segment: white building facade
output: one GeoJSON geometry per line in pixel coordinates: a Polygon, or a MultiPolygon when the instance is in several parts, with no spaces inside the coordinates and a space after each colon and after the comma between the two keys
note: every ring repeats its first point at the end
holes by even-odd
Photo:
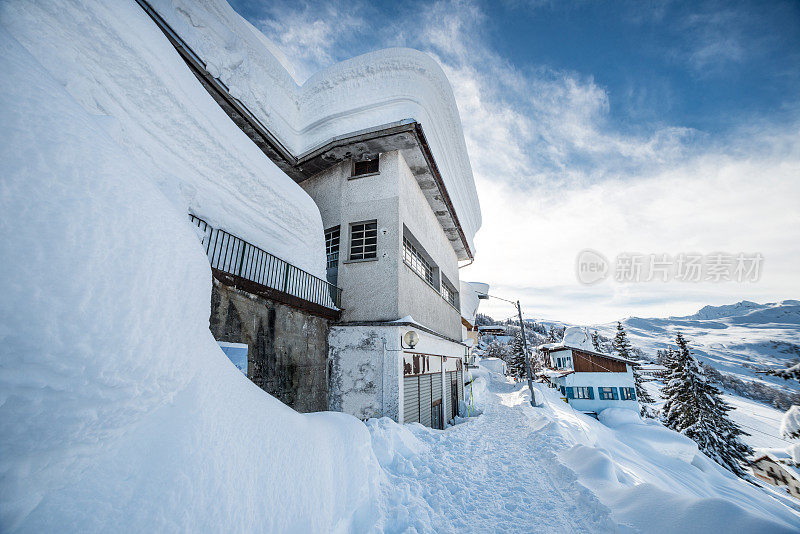
{"type": "Polygon", "coordinates": [[[363,418],[388,416],[402,423],[416,422],[435,428],[444,428],[460,411],[464,396],[464,373],[469,347],[464,341],[460,299],[459,260],[469,259],[471,249],[455,229],[458,218],[440,210],[431,199],[431,171],[418,167],[420,148],[385,140],[357,158],[344,159],[300,183],[318,205],[326,234],[328,280],[342,289],[342,319],[333,326],[329,338],[329,408],[363,418]],[[413,346],[403,341],[403,336],[413,330],[419,339],[413,346]],[[409,159],[418,163],[414,170],[409,164],[409,159]]]}

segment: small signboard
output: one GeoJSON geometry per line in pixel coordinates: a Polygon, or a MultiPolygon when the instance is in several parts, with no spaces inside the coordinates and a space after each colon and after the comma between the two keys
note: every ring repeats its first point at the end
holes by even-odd
{"type": "Polygon", "coordinates": [[[248,345],[243,343],[220,342],[217,342],[228,358],[243,374],[247,375],[248,365],[248,345]]]}

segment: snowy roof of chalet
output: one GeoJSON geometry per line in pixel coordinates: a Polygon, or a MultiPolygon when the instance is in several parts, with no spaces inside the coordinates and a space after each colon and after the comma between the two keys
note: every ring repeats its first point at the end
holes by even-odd
{"type": "Polygon", "coordinates": [[[607,354],[594,351],[581,347],[576,347],[564,344],[563,341],[559,343],[548,343],[537,346],[539,349],[548,352],[552,352],[560,350],[576,350],[587,353],[604,358],[617,361],[631,365],[639,366],[639,363],[634,361],[607,354]]]}
{"type": "Polygon", "coordinates": [[[482,325],[477,327],[479,331],[490,330],[500,330],[505,331],[506,328],[505,325],[482,325]]]}
{"type": "Polygon", "coordinates": [[[753,461],[757,461],[766,457],[777,463],[787,462],[792,460],[791,455],[788,450],[779,448],[756,448],[754,450],[756,459],[753,461]]]}
{"type": "Polygon", "coordinates": [[[225,84],[231,94],[246,106],[274,138],[277,165],[299,182],[342,160],[368,158],[390,150],[400,150],[460,259],[473,258],[475,232],[482,226],[480,208],[459,114],[451,86],[442,68],[432,57],[415,49],[397,48],[376,51],[343,61],[317,73],[301,83],[294,78],[285,58],[276,53],[277,47],[222,0],[150,0],[151,4],[202,60],[211,74],[225,84]]]}

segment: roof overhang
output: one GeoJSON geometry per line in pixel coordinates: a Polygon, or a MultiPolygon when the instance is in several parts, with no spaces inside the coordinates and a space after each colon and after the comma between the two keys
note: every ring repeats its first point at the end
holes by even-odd
{"type": "Polygon", "coordinates": [[[412,119],[408,119],[335,137],[299,156],[290,169],[284,169],[298,184],[345,160],[357,160],[372,159],[382,153],[396,150],[402,154],[431,208],[452,246],[459,260],[473,259],[473,254],[426,138],[421,124],[412,119]]]}

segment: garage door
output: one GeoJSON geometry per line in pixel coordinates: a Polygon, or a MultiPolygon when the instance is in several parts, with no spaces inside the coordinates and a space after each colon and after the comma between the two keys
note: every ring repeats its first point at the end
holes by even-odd
{"type": "Polygon", "coordinates": [[[404,422],[419,422],[419,378],[418,376],[404,378],[404,422]]]}
{"type": "Polygon", "coordinates": [[[432,379],[433,375],[422,375],[419,379],[420,383],[419,392],[419,408],[420,418],[419,422],[425,426],[431,427],[432,393],[432,379]]]}

